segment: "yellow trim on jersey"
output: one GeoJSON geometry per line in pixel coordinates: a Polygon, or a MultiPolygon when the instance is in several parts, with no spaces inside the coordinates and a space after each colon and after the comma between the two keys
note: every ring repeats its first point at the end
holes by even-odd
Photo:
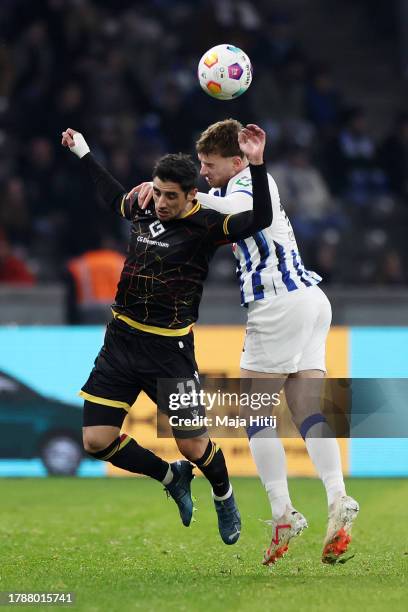
{"type": "Polygon", "coordinates": [[[232,215],[230,214],[228,215],[227,215],[224,221],[223,226],[223,231],[225,235],[228,235],[229,233],[227,226],[229,220],[232,215]]]}
{"type": "Polygon", "coordinates": [[[126,193],[125,193],[122,198],[122,199],[120,208],[121,214],[124,218],[125,216],[124,206],[127,195],[126,193]]]}
{"type": "Polygon", "coordinates": [[[190,211],[178,218],[183,219],[196,213],[201,208],[201,204],[198,202],[197,202],[190,211]]]}
{"type": "Polygon", "coordinates": [[[209,465],[213,459],[215,454],[217,450],[216,444],[214,442],[209,456],[207,460],[203,463],[201,467],[205,467],[209,465]]]}
{"type": "Polygon", "coordinates": [[[120,401],[103,398],[90,394],[81,390],[78,395],[91,402],[100,404],[116,408],[123,408],[129,412],[131,406],[128,403],[120,401]]]}
{"type": "Polygon", "coordinates": [[[145,332],[158,335],[174,337],[187,335],[191,330],[192,324],[189,325],[183,328],[175,329],[156,327],[158,326],[152,326],[138,322],[125,315],[117,313],[112,309],[114,319],[118,319],[123,321],[129,325],[130,327],[138,329],[145,332]]]}

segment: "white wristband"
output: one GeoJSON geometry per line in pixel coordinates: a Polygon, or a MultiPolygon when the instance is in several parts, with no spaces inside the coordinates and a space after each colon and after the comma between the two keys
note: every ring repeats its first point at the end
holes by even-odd
{"type": "Polygon", "coordinates": [[[91,151],[85,139],[81,133],[77,132],[73,135],[74,145],[70,149],[74,154],[81,158],[91,151]]]}

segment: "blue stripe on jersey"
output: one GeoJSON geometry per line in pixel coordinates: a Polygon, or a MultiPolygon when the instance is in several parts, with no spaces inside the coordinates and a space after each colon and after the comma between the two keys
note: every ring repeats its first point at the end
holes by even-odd
{"type": "Polygon", "coordinates": [[[278,269],[281,273],[282,277],[282,280],[286,287],[288,291],[292,291],[298,289],[295,283],[290,277],[290,273],[287,268],[285,257],[284,247],[278,243],[274,241],[275,248],[275,252],[278,260],[278,269]]]}
{"type": "Polygon", "coordinates": [[[240,287],[240,293],[241,305],[245,305],[245,298],[243,288],[244,283],[244,279],[242,273],[242,269],[239,261],[237,258],[236,274],[240,287]]]}
{"type": "MultiPolygon", "coordinates": [[[[215,191],[211,194],[218,197],[225,197],[227,188],[227,186],[224,186],[224,187],[214,190],[215,191]]],[[[252,194],[251,195],[252,197],[252,194]]]]}
{"type": "Polygon", "coordinates": [[[300,264],[301,264],[304,270],[304,273],[317,283],[319,283],[321,280],[322,282],[322,277],[321,277],[317,274],[316,273],[307,271],[305,268],[302,258],[299,255],[300,260],[300,264]]]}
{"type": "Polygon", "coordinates": [[[248,272],[252,270],[252,264],[250,254],[247,245],[244,240],[240,240],[236,243],[239,248],[240,248],[244,255],[246,264],[246,268],[248,272]]]}
{"type": "Polygon", "coordinates": [[[264,288],[262,284],[261,276],[260,272],[266,267],[266,261],[270,254],[269,248],[266,240],[262,232],[258,232],[252,236],[257,246],[259,251],[260,261],[256,268],[255,272],[252,276],[252,285],[254,296],[256,300],[264,298],[264,288]]]}
{"type": "Polygon", "coordinates": [[[303,282],[308,287],[312,286],[312,282],[311,284],[307,279],[302,276],[305,272],[304,266],[303,268],[301,259],[300,262],[297,259],[297,255],[296,251],[292,249],[291,253],[293,258],[293,264],[298,276],[300,277],[301,282],[303,282]]]}
{"type": "Polygon", "coordinates": [[[248,195],[252,198],[253,196],[252,192],[246,190],[240,189],[241,190],[236,190],[232,191],[230,195],[234,193],[244,193],[248,195]]]}

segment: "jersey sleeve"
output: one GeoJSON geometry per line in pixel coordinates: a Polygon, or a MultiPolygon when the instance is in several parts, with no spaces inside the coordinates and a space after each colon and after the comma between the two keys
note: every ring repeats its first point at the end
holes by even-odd
{"type": "Polygon", "coordinates": [[[87,153],[80,161],[86,172],[91,179],[95,186],[98,194],[107,208],[118,214],[123,218],[130,220],[138,207],[136,202],[132,203],[127,198],[127,193],[124,187],[95,159],[91,153],[87,153]]]}
{"type": "MultiPolygon", "coordinates": [[[[231,193],[223,197],[217,196],[212,193],[198,193],[197,198],[204,209],[211,209],[223,214],[236,214],[254,209],[253,207],[252,180],[248,177],[244,177],[233,183],[231,193]]],[[[279,212],[281,205],[279,193],[276,183],[272,176],[268,173],[269,188],[272,202],[273,211],[276,217],[279,212]]]]}
{"type": "Polygon", "coordinates": [[[235,242],[249,237],[258,231],[267,227],[272,223],[273,215],[271,197],[267,172],[264,164],[254,166],[250,165],[250,170],[253,183],[253,210],[248,211],[235,214],[222,215],[214,212],[211,217],[213,221],[211,225],[210,232],[213,239],[217,242],[235,242]]]}
{"type": "Polygon", "coordinates": [[[197,199],[204,208],[208,208],[216,211],[222,214],[233,214],[247,211],[253,208],[252,190],[243,192],[238,190],[232,192],[227,196],[221,197],[211,194],[207,194],[199,192],[197,195],[197,199]]]}

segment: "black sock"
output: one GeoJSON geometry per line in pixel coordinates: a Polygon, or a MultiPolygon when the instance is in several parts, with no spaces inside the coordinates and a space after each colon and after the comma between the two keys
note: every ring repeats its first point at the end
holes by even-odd
{"type": "Polygon", "coordinates": [[[169,464],[149,450],[142,447],[136,441],[126,434],[122,434],[117,438],[106,448],[101,451],[94,453],[87,453],[98,459],[110,462],[115,466],[126,470],[135,473],[143,474],[159,481],[163,481],[169,469],[169,464]]]}
{"type": "Polygon", "coordinates": [[[230,486],[227,468],[222,450],[219,448],[210,440],[202,457],[194,462],[209,481],[211,483],[214,494],[218,497],[222,497],[228,493],[230,486]]]}

